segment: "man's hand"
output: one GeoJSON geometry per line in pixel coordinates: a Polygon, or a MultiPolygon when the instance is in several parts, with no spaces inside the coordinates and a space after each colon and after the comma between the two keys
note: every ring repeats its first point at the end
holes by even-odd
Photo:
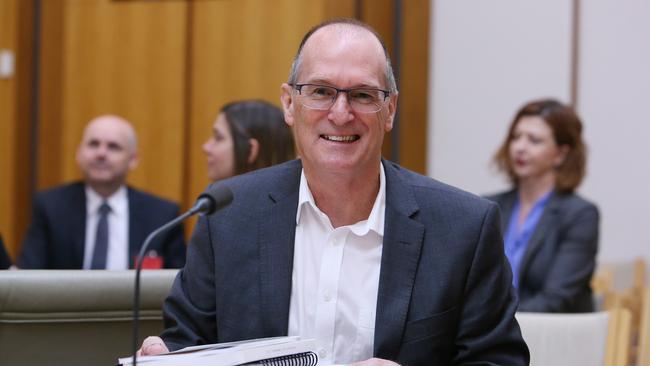
{"type": "Polygon", "coordinates": [[[145,339],[141,347],[137,352],[137,356],[147,356],[160,354],[169,352],[169,351],[163,340],[159,337],[155,336],[150,336],[145,339]]]}
{"type": "Polygon", "coordinates": [[[399,366],[399,364],[395,363],[395,362],[383,359],[377,358],[372,358],[364,361],[357,362],[352,364],[347,365],[350,366],[399,366]]]}

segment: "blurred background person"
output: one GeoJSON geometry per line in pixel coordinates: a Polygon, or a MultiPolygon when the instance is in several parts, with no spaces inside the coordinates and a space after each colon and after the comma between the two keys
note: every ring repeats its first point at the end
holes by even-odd
{"type": "MultiPolygon", "coordinates": [[[[127,174],[137,166],[138,159],[136,134],[130,123],[121,117],[110,115],[103,115],[91,120],[86,127],[76,155],[77,162],[84,176],[84,181],[64,185],[38,193],[34,198],[32,220],[27,232],[17,264],[19,268],[38,269],[112,269],[116,270],[132,268],[141,246],[149,233],[176,217],[179,211],[177,204],[127,186],[126,182],[127,174]]],[[[143,263],[144,268],[179,268],[184,265],[186,254],[182,227],[178,226],[152,242],[150,254],[143,263]]]]}
{"type": "Polygon", "coordinates": [[[551,99],[528,102],[515,115],[504,140],[494,159],[499,169],[507,175],[513,187],[510,191],[487,197],[501,205],[505,250],[513,271],[513,284],[517,288],[520,300],[519,311],[545,312],[584,312],[593,311],[593,306],[590,282],[595,267],[599,232],[599,213],[596,206],[574,193],[585,175],[586,161],[586,148],[582,138],[582,122],[571,108],[551,99]]]}
{"type": "Polygon", "coordinates": [[[3,239],[1,235],[0,236],[0,270],[7,269],[11,267],[12,263],[11,259],[8,254],[4,245],[3,239]]]}
{"type": "Polygon", "coordinates": [[[290,128],[284,121],[283,112],[277,107],[270,103],[259,100],[246,100],[227,104],[222,107],[213,125],[213,135],[203,144],[202,148],[207,157],[208,176],[211,181],[216,181],[257,169],[270,166],[290,160],[295,158],[294,143],[290,128]]]}

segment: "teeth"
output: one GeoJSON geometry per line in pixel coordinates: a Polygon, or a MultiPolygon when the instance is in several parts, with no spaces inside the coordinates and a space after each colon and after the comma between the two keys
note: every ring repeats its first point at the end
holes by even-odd
{"type": "Polygon", "coordinates": [[[322,137],[326,139],[331,141],[342,142],[351,142],[356,141],[359,137],[358,135],[340,136],[322,135],[322,137]]]}

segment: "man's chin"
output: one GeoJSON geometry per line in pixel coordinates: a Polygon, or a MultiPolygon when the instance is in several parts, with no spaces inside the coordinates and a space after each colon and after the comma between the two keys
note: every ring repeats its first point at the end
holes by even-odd
{"type": "Polygon", "coordinates": [[[320,162],[319,168],[332,173],[349,173],[354,172],[358,169],[359,165],[358,161],[349,157],[345,157],[347,158],[330,159],[320,162]]]}
{"type": "Polygon", "coordinates": [[[110,187],[119,186],[124,182],[112,176],[87,176],[86,181],[86,182],[92,186],[110,187]]]}

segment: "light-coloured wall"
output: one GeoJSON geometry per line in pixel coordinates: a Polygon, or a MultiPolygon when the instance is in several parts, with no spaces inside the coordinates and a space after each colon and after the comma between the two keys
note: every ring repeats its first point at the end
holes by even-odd
{"type": "Polygon", "coordinates": [[[428,175],[478,194],[484,194],[507,188],[507,183],[490,165],[492,155],[503,139],[512,116],[523,103],[539,97],[553,97],[569,103],[572,78],[577,77],[577,109],[585,124],[585,137],[590,149],[588,175],[578,192],[599,205],[602,216],[599,260],[610,261],[630,259],[640,255],[650,260],[650,195],[648,191],[650,180],[650,123],[645,107],[650,100],[650,3],[641,0],[620,2],[604,1],[581,1],[577,16],[580,26],[578,34],[579,55],[577,76],[572,74],[573,1],[557,0],[526,2],[511,0],[492,2],[433,0],[431,22],[428,171],[428,175]]]}
{"type": "Polygon", "coordinates": [[[583,186],[583,191],[598,202],[602,213],[601,257],[608,260],[626,259],[641,255],[650,261],[650,113],[648,109],[650,105],[650,2],[644,0],[600,1],[583,1],[581,16],[581,59],[579,73],[578,108],[586,124],[586,138],[590,148],[589,175],[583,186]]]}
{"type": "Polygon", "coordinates": [[[529,99],[544,96],[555,96],[566,101],[569,95],[570,53],[570,2],[563,0],[539,1],[535,4],[513,0],[495,2],[455,1],[434,1],[432,16],[433,34],[430,79],[428,175],[479,194],[489,193],[505,187],[504,179],[488,170],[491,157],[502,140],[515,109],[529,99]]]}

